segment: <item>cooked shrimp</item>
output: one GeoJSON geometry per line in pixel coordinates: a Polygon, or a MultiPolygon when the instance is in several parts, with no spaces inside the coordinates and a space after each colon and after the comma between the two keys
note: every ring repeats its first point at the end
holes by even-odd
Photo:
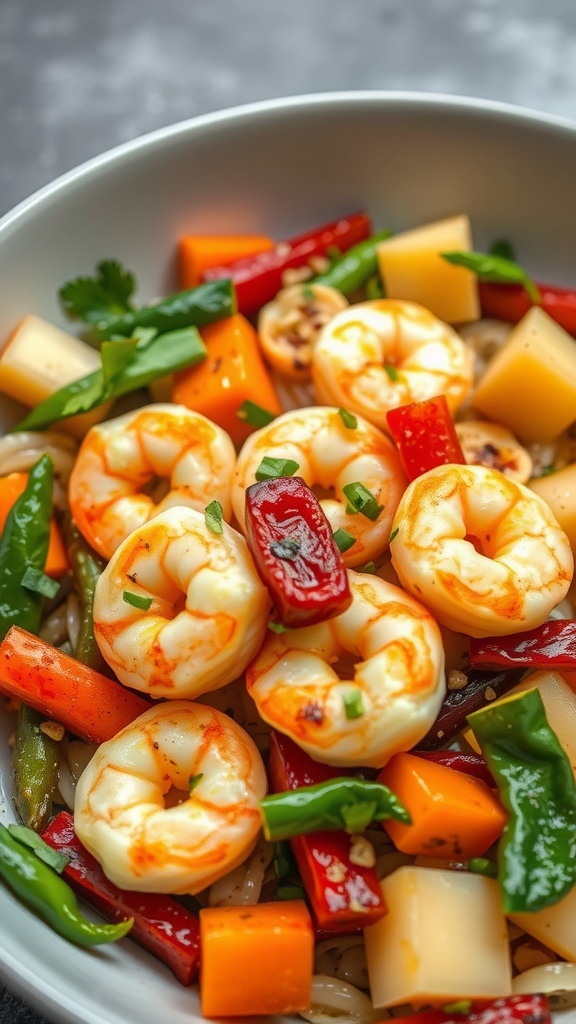
{"type": "Polygon", "coordinates": [[[345,565],[354,567],[380,556],[388,547],[391,523],[406,482],[397,454],[388,438],[362,418],[357,418],[356,427],[347,426],[337,408],[311,407],[305,409],[287,412],[249,437],[238,456],[232,492],[232,499],[235,516],[241,525],[245,522],[245,489],[255,482],[257,469],[264,457],[293,459],[298,465],[296,472],[311,487],[320,491],[320,503],[333,531],[343,527],[356,541],[343,555],[345,565]],[[360,483],[372,494],[382,509],[375,520],[347,511],[348,500],[342,488],[351,483],[360,483]]]}
{"type": "Polygon", "coordinates": [[[462,403],[471,389],[473,368],[472,354],[455,331],[420,305],[406,301],[382,299],[355,304],[333,317],[322,331],[313,349],[313,379],[317,400],[322,403],[343,406],[362,416],[383,430],[387,429],[386,414],[389,409],[444,394],[452,412],[462,403]]]}
{"type": "Polygon", "coordinates": [[[567,594],[573,571],[573,559],[568,539],[557,523],[548,505],[528,488],[497,471],[483,466],[442,465],[419,477],[409,485],[399,505],[393,525],[394,539],[391,544],[392,562],[403,587],[424,603],[441,624],[470,636],[502,635],[530,629],[544,622],[551,611],[567,594]]]}
{"type": "Polygon", "coordinates": [[[348,306],[348,302],[341,292],[326,285],[307,283],[292,285],[281,290],[273,301],[263,307],[258,317],[258,334],[265,357],[270,364],[282,373],[295,378],[310,377],[313,346],[321,330],[334,315],[348,306]]]}
{"type": "Polygon", "coordinates": [[[104,658],[123,684],[156,697],[191,698],[227,684],[239,676],[260,646],[267,627],[270,599],[256,572],[243,537],[224,522],[220,534],[208,528],[203,514],[180,505],[163,511],[136,530],[120,545],[98,580],[93,608],[94,632],[104,658]]]}
{"type": "Polygon", "coordinates": [[[98,860],[108,878],[122,889],[162,893],[196,893],[228,873],[250,854],[257,840],[261,825],[259,802],[266,793],[266,776],[262,759],[248,734],[229,717],[209,707],[186,701],[174,701],[156,705],[99,747],[80,778],[76,789],[74,824],[79,839],[98,860]]]}
{"type": "Polygon", "coordinates": [[[221,503],[225,519],[230,518],[230,486],[236,456],[233,444],[226,432],[203,416],[182,406],[165,403],[150,405],[94,426],[83,441],[70,479],[69,498],[72,514],[85,538],[103,557],[109,558],[119,545],[132,531],[158,512],[175,505],[185,505],[201,511],[214,499],[221,503]],[[156,478],[166,478],[170,488],[158,502],[142,489],[156,478]]]}
{"type": "Polygon", "coordinates": [[[411,748],[426,734],[436,717],[445,692],[444,653],[439,630],[431,614],[408,594],[377,577],[351,571],[349,575],[353,601],[348,610],[328,622],[268,637],[246,673],[247,686],[262,718],[281,732],[288,735],[317,761],[338,766],[383,766],[395,752],[411,748]],[[349,678],[341,678],[335,669],[338,661],[349,678]]]}

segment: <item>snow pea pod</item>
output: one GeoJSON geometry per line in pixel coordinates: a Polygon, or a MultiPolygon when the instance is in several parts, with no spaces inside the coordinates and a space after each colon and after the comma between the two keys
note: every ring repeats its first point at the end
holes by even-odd
{"type": "Polygon", "coordinates": [[[48,551],[52,505],[52,488],[53,466],[49,456],[43,455],[30,471],[27,486],[10,511],[0,539],[0,640],[2,640],[10,626],[15,624],[33,633],[38,631],[41,619],[43,596],[37,591],[21,584],[27,568],[43,573],[48,551]]]}
{"type": "Polygon", "coordinates": [[[14,793],[13,798],[16,809],[21,820],[26,827],[38,832],[47,826],[51,812],[53,799],[58,783],[58,770],[59,764],[58,743],[43,731],[39,726],[47,719],[45,715],[23,704],[19,709],[12,760],[14,793]]]}
{"type": "Polygon", "coordinates": [[[498,876],[502,894],[504,911],[508,913],[533,912],[557,903],[576,884],[576,785],[569,760],[556,735],[549,725],[540,693],[534,689],[484,708],[468,716],[468,721],[480,745],[490,771],[497,784],[501,800],[509,815],[498,849],[498,876]]]}
{"type": "Polygon", "coordinates": [[[331,779],[327,781],[267,796],[260,803],[265,838],[275,841],[325,830],[344,830],[351,833],[360,832],[373,821],[394,818],[406,823],[410,823],[410,816],[400,801],[390,789],[379,783],[345,776],[331,779]]]}
{"type": "Polygon", "coordinates": [[[193,288],[175,293],[153,305],[126,312],[95,327],[95,333],[101,339],[113,339],[119,337],[130,337],[138,328],[155,328],[160,334],[191,326],[204,326],[216,320],[233,315],[236,311],[236,299],[233,285],[230,279],[207,282],[193,288]]]}
{"type": "Polygon", "coordinates": [[[57,933],[73,943],[82,946],[92,946],[120,939],[131,929],[133,922],[132,918],[117,924],[105,924],[93,923],[81,914],[74,892],[56,871],[43,862],[34,852],[15,839],[6,827],[0,824],[0,876],[18,897],[29,907],[37,912],[57,933]]]}
{"type": "Polygon", "coordinates": [[[106,563],[86,542],[72,519],[69,515],[64,522],[64,532],[68,555],[80,606],[80,625],[73,653],[75,658],[99,672],[103,670],[105,663],[95,639],[93,625],[93,600],[97,581],[106,563]]]}
{"type": "Polygon", "coordinates": [[[347,295],[353,294],[378,272],[378,266],[377,247],[380,242],[391,236],[392,232],[387,228],[369,238],[354,245],[333,263],[329,270],[313,279],[311,283],[325,285],[336,289],[347,295]]]}

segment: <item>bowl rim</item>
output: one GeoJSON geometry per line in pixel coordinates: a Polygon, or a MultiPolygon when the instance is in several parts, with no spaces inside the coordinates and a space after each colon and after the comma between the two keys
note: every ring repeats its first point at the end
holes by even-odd
{"type": "Polygon", "coordinates": [[[231,106],[183,119],[149,131],[111,147],[64,172],[26,197],[0,218],[0,242],[20,220],[25,219],[73,182],[77,184],[116,163],[145,151],[158,149],[167,141],[228,122],[257,120],[272,113],[291,113],[341,105],[348,107],[366,105],[413,112],[425,108],[447,114],[463,114],[480,119],[487,117],[499,121],[536,126],[569,137],[576,138],[576,120],[508,102],[474,96],[422,91],[365,89],[325,91],[269,98],[231,106]]]}

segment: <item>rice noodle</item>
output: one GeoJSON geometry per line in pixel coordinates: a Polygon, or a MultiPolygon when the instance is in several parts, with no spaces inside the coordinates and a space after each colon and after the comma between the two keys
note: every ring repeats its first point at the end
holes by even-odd
{"type": "Polygon", "coordinates": [[[80,776],[96,750],[96,745],[88,743],[78,739],[68,739],[63,742],[60,747],[59,775],[58,788],[62,801],[69,809],[73,810],[76,785],[80,776]]]}
{"type": "Polygon", "coordinates": [[[208,901],[209,906],[254,905],[259,901],[266,870],[273,857],[273,845],[261,838],[250,856],[244,863],[216,882],[209,888],[208,901]]]}
{"type": "Polygon", "coordinates": [[[315,971],[319,974],[331,977],[350,984],[362,990],[369,990],[369,985],[364,942],[361,934],[352,936],[336,936],[318,943],[315,952],[315,971]]]}
{"type": "Polygon", "coordinates": [[[385,1019],[390,1015],[384,1010],[375,1010],[368,996],[352,985],[324,975],[314,975],[312,981],[311,1009],[300,1011],[300,1016],[314,1024],[356,1024],[368,1024],[385,1019]]]}
{"type": "Polygon", "coordinates": [[[6,475],[13,472],[24,472],[30,469],[42,455],[48,454],[52,460],[54,471],[53,501],[56,507],[62,509],[67,508],[67,488],[78,447],[77,443],[71,436],[54,431],[38,432],[23,431],[5,435],[0,438],[0,475],[6,475]]]}

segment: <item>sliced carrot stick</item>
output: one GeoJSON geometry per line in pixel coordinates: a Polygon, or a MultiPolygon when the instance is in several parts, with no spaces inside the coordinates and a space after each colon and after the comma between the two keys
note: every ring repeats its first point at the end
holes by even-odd
{"type": "MultiPolygon", "coordinates": [[[[24,472],[16,472],[0,477],[0,534],[3,529],[8,515],[17,498],[24,492],[28,479],[28,474],[24,472]]],[[[53,516],[50,523],[50,533],[49,548],[45,566],[46,575],[56,578],[61,578],[69,568],[69,563],[65,547],[60,530],[53,516]]]]}
{"type": "Polygon", "coordinates": [[[0,692],[22,701],[48,717],[59,722],[75,735],[90,742],[99,743],[109,739],[150,707],[149,702],[117,682],[99,673],[18,626],[11,626],[0,646],[0,692]]]}
{"type": "Polygon", "coordinates": [[[269,237],[262,235],[195,235],[181,237],[178,244],[180,288],[186,289],[200,284],[204,271],[210,268],[231,263],[239,259],[272,249],[275,243],[269,237]]]}
{"type": "Polygon", "coordinates": [[[405,853],[451,859],[467,859],[480,856],[498,839],[506,823],[506,814],[497,797],[483,781],[432,761],[428,761],[409,753],[397,753],[379,773],[378,781],[390,787],[407,808],[413,820],[409,826],[392,820],[383,822],[384,827],[397,848],[405,853]]]}
{"type": "Polygon", "coordinates": [[[242,906],[207,907],[199,911],[201,955],[200,990],[202,1014],[206,1017],[237,1016],[293,1013],[310,1007],[313,964],[314,937],[310,915],[304,901],[293,900],[242,906]]]}
{"type": "Polygon", "coordinates": [[[254,424],[239,417],[238,413],[247,401],[275,417],[283,412],[262,357],[256,332],[248,320],[239,313],[201,328],[200,334],[207,347],[208,355],[201,365],[180,371],[174,377],[172,401],[186,406],[205,415],[226,430],[236,444],[241,444],[255,428],[254,424]]]}

